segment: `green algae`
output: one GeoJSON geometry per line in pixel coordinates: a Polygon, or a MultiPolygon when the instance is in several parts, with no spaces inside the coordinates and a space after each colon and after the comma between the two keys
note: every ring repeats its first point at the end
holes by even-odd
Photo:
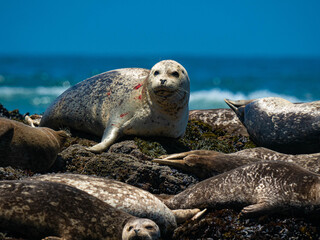
{"type": "Polygon", "coordinates": [[[222,129],[214,129],[209,125],[201,121],[195,120],[189,120],[187,126],[186,131],[183,137],[179,139],[161,138],[148,138],[150,139],[142,138],[134,138],[135,143],[137,144],[141,152],[153,158],[156,158],[162,155],[183,152],[193,150],[212,150],[225,153],[230,153],[242,150],[244,149],[256,147],[254,143],[246,136],[237,135],[228,133],[222,129]]]}

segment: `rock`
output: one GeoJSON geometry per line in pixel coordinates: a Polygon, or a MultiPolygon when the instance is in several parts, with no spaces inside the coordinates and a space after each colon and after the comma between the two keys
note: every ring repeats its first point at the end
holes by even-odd
{"type": "Polygon", "coordinates": [[[222,129],[230,134],[233,134],[240,135],[248,137],[249,136],[247,131],[245,127],[238,118],[236,114],[230,109],[209,109],[207,110],[193,110],[189,111],[189,120],[196,120],[201,121],[213,127],[213,129],[222,129]]]}
{"type": "MultiPolygon", "coordinates": [[[[156,194],[162,193],[171,194],[175,194],[183,190],[189,185],[199,182],[196,178],[165,166],[160,166],[147,160],[142,160],[129,154],[117,153],[112,152],[117,148],[111,149],[111,152],[106,152],[99,154],[95,154],[86,150],[83,146],[76,144],[69,147],[60,153],[60,161],[65,163],[65,168],[68,172],[107,177],[130,184],[156,194]]],[[[134,146],[132,142],[127,142],[130,146],[134,146]]]]}

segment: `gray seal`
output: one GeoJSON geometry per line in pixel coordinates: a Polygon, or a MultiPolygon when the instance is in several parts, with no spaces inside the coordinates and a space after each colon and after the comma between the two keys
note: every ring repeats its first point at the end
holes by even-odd
{"type": "Polygon", "coordinates": [[[140,218],[147,218],[156,222],[160,229],[162,237],[171,235],[177,226],[176,217],[177,213],[182,221],[192,217],[194,215],[200,211],[199,209],[192,209],[184,211],[180,210],[177,212],[172,212],[165,204],[152,194],[148,192],[125,183],[110,179],[99,177],[76,174],[48,174],[44,175],[41,175],[30,178],[30,180],[56,182],[66,184],[84,191],[92,195],[118,209],[140,218]]]}
{"type": "Polygon", "coordinates": [[[40,239],[48,236],[59,237],[67,240],[80,239],[123,239],[127,240],[140,239],[159,239],[160,233],[158,226],[152,221],[148,219],[137,218],[122,211],[116,209],[96,198],[78,189],[62,184],[50,182],[26,181],[0,181],[0,230],[5,230],[15,234],[18,234],[29,239],[40,239]]]}
{"type": "Polygon", "coordinates": [[[240,167],[235,169],[200,182],[188,188],[182,192],[165,201],[165,203],[170,209],[181,208],[243,208],[241,212],[243,215],[249,217],[267,214],[279,213],[286,214],[291,211],[297,215],[304,214],[309,214],[314,216],[319,219],[320,201],[320,175],[309,171],[297,165],[291,163],[277,162],[259,162],[240,167]]]}
{"type": "Polygon", "coordinates": [[[153,162],[174,167],[195,175],[196,176],[201,179],[205,179],[217,175],[244,165],[261,161],[281,161],[294,163],[313,172],[320,173],[320,153],[308,154],[302,154],[294,155],[281,153],[261,147],[247,149],[233,153],[227,153],[229,154],[208,150],[197,150],[162,156],[158,159],[154,159],[153,162]]]}
{"type": "Polygon", "coordinates": [[[311,153],[320,152],[320,101],[305,103],[292,103],[284,99],[276,97],[270,97],[253,100],[241,100],[237,101],[225,100],[232,110],[234,110],[240,120],[245,126],[252,140],[259,146],[268,148],[279,152],[295,154],[304,153],[311,153]]]}
{"type": "Polygon", "coordinates": [[[4,118],[0,118],[0,166],[3,167],[9,166],[17,168],[26,169],[36,172],[44,171],[50,168],[56,160],[57,155],[66,139],[69,135],[64,131],[55,131],[49,128],[42,127],[38,128],[34,128],[20,122],[4,118]]]}
{"type": "Polygon", "coordinates": [[[39,125],[57,129],[64,126],[80,131],[95,135],[102,138],[100,143],[88,149],[93,152],[101,152],[105,150],[120,137],[124,135],[153,136],[159,136],[175,138],[181,137],[185,131],[188,119],[188,106],[190,91],[190,84],[187,72],[182,65],[172,60],[164,60],[154,65],[151,70],[139,68],[129,68],[119,69],[107,72],[94,76],[75,85],[67,90],[54,101],[46,110],[39,125]]]}

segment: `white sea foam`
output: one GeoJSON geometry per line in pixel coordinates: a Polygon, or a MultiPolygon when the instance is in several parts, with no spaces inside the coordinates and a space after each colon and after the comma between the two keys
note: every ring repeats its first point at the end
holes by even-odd
{"type": "Polygon", "coordinates": [[[222,108],[228,108],[224,101],[224,99],[240,100],[261,98],[266,97],[280,97],[288,100],[292,102],[299,102],[304,101],[293,96],[282,94],[272,92],[268,90],[259,90],[252,92],[248,94],[245,94],[241,92],[232,92],[228,90],[222,90],[218,88],[214,88],[209,90],[203,90],[191,92],[190,99],[190,109],[199,109],[222,108]]]}
{"type": "Polygon", "coordinates": [[[32,88],[24,87],[16,87],[2,86],[4,87],[0,87],[0,97],[11,97],[25,95],[44,96],[57,96],[64,92],[68,87],[57,87],[59,86],[51,87],[47,87],[41,86],[32,88]]]}
{"type": "MultiPolygon", "coordinates": [[[[224,101],[225,98],[234,100],[245,99],[252,99],[264,97],[281,97],[293,102],[297,102],[304,101],[293,96],[271,92],[268,90],[258,90],[245,95],[243,92],[234,92],[227,90],[222,90],[218,88],[214,88],[209,90],[203,90],[191,92],[190,101],[190,109],[201,109],[224,108],[228,108],[224,101]]],[[[27,87],[16,87],[2,86],[0,89],[0,103],[6,104],[9,102],[13,103],[16,101],[22,101],[26,103],[26,105],[30,104],[34,106],[38,106],[40,105],[45,109],[54,99],[65,91],[70,86],[60,86],[48,87],[40,86],[31,88],[27,87]]]]}

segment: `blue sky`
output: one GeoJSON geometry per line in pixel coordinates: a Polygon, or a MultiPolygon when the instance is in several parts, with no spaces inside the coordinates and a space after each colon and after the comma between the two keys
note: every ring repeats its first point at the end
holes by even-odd
{"type": "Polygon", "coordinates": [[[147,55],[156,56],[160,55],[223,56],[305,56],[320,57],[320,1],[314,0],[268,0],[264,1],[244,0],[218,0],[199,1],[189,0],[134,1],[84,0],[0,0],[0,55],[22,54],[43,55],[107,55],[140,56],[147,55]]]}

